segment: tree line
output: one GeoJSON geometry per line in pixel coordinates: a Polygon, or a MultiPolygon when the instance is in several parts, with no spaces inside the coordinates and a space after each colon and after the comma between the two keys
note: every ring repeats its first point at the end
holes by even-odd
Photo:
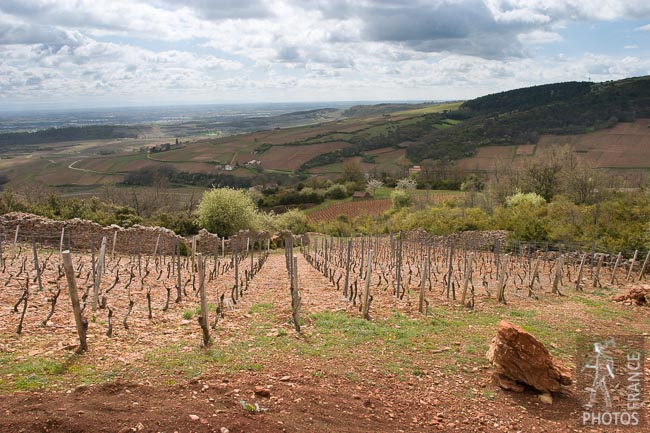
{"type": "Polygon", "coordinates": [[[51,128],[30,132],[16,132],[0,133],[0,150],[6,151],[6,150],[18,148],[22,146],[59,142],[81,140],[113,139],[116,138],[137,138],[140,128],[133,126],[99,125],[93,125],[91,126],[51,128]]]}

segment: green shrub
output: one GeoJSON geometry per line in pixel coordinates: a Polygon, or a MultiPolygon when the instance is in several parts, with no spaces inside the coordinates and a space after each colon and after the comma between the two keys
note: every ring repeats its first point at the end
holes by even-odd
{"type": "Polygon", "coordinates": [[[197,220],[200,226],[213,233],[217,233],[221,236],[230,236],[244,229],[254,229],[257,225],[257,209],[253,201],[246,191],[238,190],[230,188],[215,188],[204,193],[197,210],[197,220]]]}
{"type": "Polygon", "coordinates": [[[326,197],[332,199],[342,199],[348,197],[348,193],[347,188],[343,185],[339,184],[335,184],[331,186],[326,190],[326,197]]]}

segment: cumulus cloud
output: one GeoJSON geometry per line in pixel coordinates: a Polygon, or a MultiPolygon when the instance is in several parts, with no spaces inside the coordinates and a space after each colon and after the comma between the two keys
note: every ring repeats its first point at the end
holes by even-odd
{"type": "Polygon", "coordinates": [[[564,40],[562,36],[556,32],[553,32],[541,30],[533,30],[533,31],[526,33],[519,34],[518,37],[519,41],[523,43],[538,45],[551,43],[560,42],[564,40]]]}
{"type": "Polygon", "coordinates": [[[0,45],[29,44],[41,44],[54,47],[71,46],[78,46],[84,38],[79,32],[62,30],[51,26],[44,26],[12,21],[5,16],[0,16],[0,45]]]}
{"type": "Polygon", "coordinates": [[[188,8],[194,9],[202,16],[208,19],[214,19],[218,20],[227,19],[249,19],[254,18],[258,19],[272,17],[274,13],[270,2],[261,0],[221,0],[217,2],[210,0],[160,0],[157,4],[175,9],[188,8]]]}
{"type": "MultiPolygon", "coordinates": [[[[434,99],[470,97],[509,88],[564,80],[609,79],[650,73],[650,64],[639,57],[608,54],[562,55],[561,48],[570,34],[563,31],[574,22],[598,22],[627,19],[650,19],[650,3],[645,0],[445,0],[1,0],[0,5],[0,96],[14,99],[69,95],[143,98],[183,97],[191,101],[299,99],[434,99]],[[539,58],[546,50],[557,50],[539,58]]],[[[633,29],[624,44],[626,51],[644,45],[641,31],[650,31],[650,24],[633,29]]],[[[598,52],[598,46],[583,51],[598,52]]]]}

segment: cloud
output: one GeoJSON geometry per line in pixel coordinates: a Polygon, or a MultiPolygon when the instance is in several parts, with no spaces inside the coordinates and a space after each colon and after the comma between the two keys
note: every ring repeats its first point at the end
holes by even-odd
{"type": "Polygon", "coordinates": [[[268,1],[256,0],[221,0],[217,2],[210,0],[163,0],[158,3],[173,9],[189,8],[194,10],[201,16],[205,18],[214,20],[235,19],[257,19],[268,18],[274,16],[271,6],[268,1]]]}
{"type": "Polygon", "coordinates": [[[6,17],[0,16],[0,45],[29,44],[42,44],[50,47],[77,46],[81,44],[84,38],[79,32],[62,30],[51,26],[34,25],[29,23],[13,22],[6,17]]]}
{"type": "Polygon", "coordinates": [[[650,31],[650,24],[642,26],[641,26],[635,29],[635,30],[640,31],[650,31]]]}
{"type": "Polygon", "coordinates": [[[561,35],[555,32],[551,32],[542,30],[533,30],[532,32],[519,34],[518,37],[519,41],[526,44],[531,44],[536,45],[547,44],[552,43],[561,42],[565,39],[561,35]]]}
{"type": "Polygon", "coordinates": [[[208,23],[202,22],[191,9],[183,8],[176,10],[165,9],[143,0],[3,0],[0,4],[0,10],[6,15],[22,21],[37,25],[79,30],[91,35],[126,35],[165,40],[185,40],[203,35],[215,29],[208,23]]]}
{"type": "Polygon", "coordinates": [[[460,1],[420,1],[404,2],[387,0],[381,1],[355,2],[351,1],[325,2],[316,2],[316,6],[325,18],[343,20],[356,20],[360,26],[360,38],[365,41],[380,42],[399,45],[413,50],[425,52],[447,52],[491,58],[517,57],[523,55],[523,48],[515,36],[524,29],[524,24],[512,20],[499,22],[488,7],[479,0],[460,1]]]}
{"type": "Polygon", "coordinates": [[[565,20],[575,21],[580,20],[597,20],[636,19],[650,16],[650,3],[644,0],[593,0],[588,2],[581,0],[484,0],[497,19],[516,19],[550,23],[565,20]]]}
{"type": "MultiPolygon", "coordinates": [[[[650,19],[650,2],[636,0],[436,0],[12,0],[0,0],[0,94],[3,99],[74,98],[140,99],[144,101],[179,98],[185,101],[321,99],[437,99],[470,97],[505,89],[564,80],[605,80],[650,73],[650,63],[634,56],[604,55],[596,45],[579,50],[594,52],[581,56],[561,52],[565,43],[571,43],[572,33],[563,31],[577,22],[597,24],[603,21],[650,19]]],[[[642,33],[630,32],[624,49],[645,46],[642,33]]],[[[650,31],[649,24],[635,30],[650,31]]]]}

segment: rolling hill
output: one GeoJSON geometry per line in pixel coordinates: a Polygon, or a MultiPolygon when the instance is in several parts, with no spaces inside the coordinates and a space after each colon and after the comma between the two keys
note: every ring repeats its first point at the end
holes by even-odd
{"type": "Polygon", "coordinates": [[[414,162],[430,159],[454,159],[460,153],[467,157],[472,156],[480,146],[536,144],[542,134],[581,134],[612,127],[620,122],[631,122],[638,118],[650,118],[650,76],[601,83],[573,82],[544,85],[498,93],[464,102],[456,112],[449,115],[465,120],[449,129],[435,130],[420,138],[407,149],[407,156],[414,162]]]}
{"type": "MultiPolygon", "coordinates": [[[[493,94],[461,103],[427,104],[379,104],[375,106],[356,106],[346,110],[323,109],[291,113],[263,120],[288,125],[303,125],[281,128],[275,127],[250,133],[220,137],[198,135],[183,141],[183,147],[152,153],[145,149],[170,141],[170,137],[156,136],[131,138],[148,126],[79,128],[13,135],[4,134],[6,149],[0,162],[0,175],[6,175],[15,186],[37,182],[62,188],[94,188],[106,183],[122,182],[127,174],[143,170],[143,174],[171,168],[176,174],[172,184],[202,186],[213,184],[240,185],[239,177],[254,185],[271,181],[279,176],[336,177],[342,175],[346,162],[353,161],[361,165],[363,171],[381,179],[384,174],[394,177],[403,177],[413,164],[443,161],[461,180],[467,171],[490,171],[498,159],[516,163],[555,144],[572,144],[579,158],[597,168],[623,170],[649,169],[650,153],[646,151],[650,135],[650,76],[602,83],[574,82],[543,85],[493,94]]],[[[262,123],[240,124],[245,129],[262,123]]]]}

